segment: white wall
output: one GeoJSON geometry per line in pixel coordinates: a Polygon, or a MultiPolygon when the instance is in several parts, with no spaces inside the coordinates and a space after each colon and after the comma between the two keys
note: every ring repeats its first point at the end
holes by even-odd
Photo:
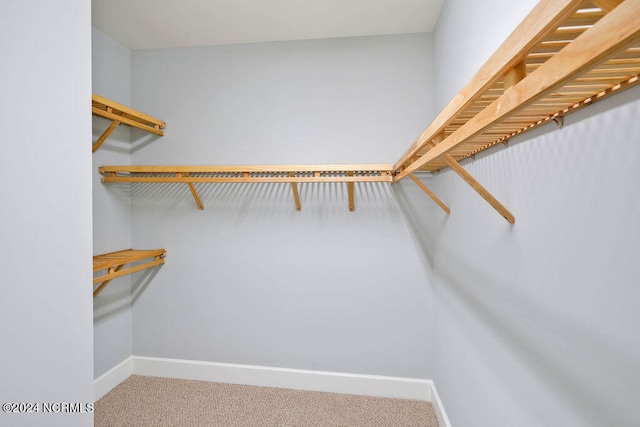
{"type": "MultiPolygon", "coordinates": [[[[0,86],[0,120],[2,153],[0,157],[0,243],[2,296],[0,300],[0,332],[2,336],[2,349],[0,353],[0,402],[54,402],[93,403],[91,299],[91,156],[87,141],[91,138],[89,101],[91,90],[90,6],[88,2],[75,0],[55,1],[34,0],[29,2],[9,0],[0,3],[0,54],[2,58],[0,86]]],[[[94,421],[91,413],[41,413],[26,414],[0,413],[0,425],[89,426],[94,421]]]]}
{"type": "MultiPolygon", "coordinates": [[[[127,126],[119,126],[93,155],[92,179],[93,183],[93,254],[99,254],[131,248],[131,219],[130,186],[124,184],[109,189],[101,183],[101,176],[97,172],[98,166],[106,164],[130,164],[131,150],[131,128],[127,126]]],[[[98,377],[128,357],[132,355],[131,292],[131,276],[127,275],[112,281],[94,300],[94,376],[98,377]]],[[[92,76],[93,92],[99,95],[126,105],[131,105],[131,51],[93,27],[92,32],[92,76]]],[[[112,122],[98,116],[93,116],[93,142],[97,139],[112,122]]]]}
{"type": "MultiPolygon", "coordinates": [[[[134,279],[133,335],[135,355],[191,359],[281,367],[427,378],[432,377],[432,299],[427,267],[421,261],[389,185],[356,184],[356,212],[347,211],[346,184],[300,185],[302,212],[296,212],[288,185],[255,185],[198,185],[206,210],[198,211],[186,186],[133,185],[133,242],[136,247],[165,247],[169,253],[165,265],[149,280],[143,273],[134,279]]],[[[133,164],[182,164],[391,163],[420,132],[431,116],[431,36],[415,35],[145,51],[133,51],[132,103],[139,108],[168,122],[164,137],[133,151],[133,164]]]]}
{"type": "Polygon", "coordinates": [[[434,72],[434,109],[434,113],[439,113],[480,68],[532,9],[537,4],[537,0],[494,0],[480,2],[468,0],[446,0],[441,11],[433,36],[434,43],[433,47],[435,63],[434,72]]]}
{"type": "MultiPolygon", "coordinates": [[[[511,226],[454,173],[447,171],[430,178],[431,187],[453,210],[448,218],[410,182],[403,182],[398,192],[427,262],[433,265],[435,310],[434,379],[452,422],[456,427],[521,426],[639,426],[640,412],[637,403],[640,392],[640,342],[637,338],[639,287],[634,267],[640,248],[640,207],[635,186],[640,176],[636,165],[640,152],[635,136],[640,133],[640,88],[632,89],[567,117],[561,130],[552,124],[510,141],[510,145],[462,165],[515,214],[516,224],[511,226]]],[[[459,64],[477,69],[485,58],[472,53],[483,48],[496,26],[487,25],[486,16],[473,12],[476,2],[454,0],[446,1],[435,36],[436,89],[462,86],[459,64]],[[462,51],[469,52],[477,66],[468,65],[470,58],[458,55],[462,51]]],[[[493,7],[494,1],[481,7],[500,12],[493,18],[506,23],[522,20],[526,11],[516,13],[510,8],[493,7]]],[[[490,43],[493,49],[503,40],[490,43]]]]}
{"type": "Polygon", "coordinates": [[[427,34],[371,37],[173,49],[138,50],[133,52],[133,102],[144,112],[156,112],[169,124],[163,139],[134,153],[135,164],[166,162],[192,164],[257,164],[328,163],[393,163],[406,149],[408,143],[418,135],[432,114],[432,92],[431,37],[427,34]]]}

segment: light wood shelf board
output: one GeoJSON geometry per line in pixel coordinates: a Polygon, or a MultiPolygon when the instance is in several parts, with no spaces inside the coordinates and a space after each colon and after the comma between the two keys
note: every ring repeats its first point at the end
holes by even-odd
{"type": "MultiPolygon", "coordinates": [[[[640,41],[627,33],[625,40],[611,44],[608,54],[600,57],[572,75],[565,76],[559,84],[521,107],[513,109],[511,113],[491,124],[488,129],[484,129],[456,145],[454,153],[466,158],[507,139],[549,122],[551,117],[567,114],[592,103],[593,98],[600,99],[606,94],[616,93],[625,88],[633,86],[627,81],[640,73],[640,51],[637,47],[640,41]],[[478,144],[482,144],[482,149],[478,149],[478,144]]],[[[527,55],[527,75],[541,68],[551,73],[550,67],[542,67],[546,62],[563,51],[558,48],[573,44],[576,38],[583,37],[586,32],[595,33],[592,28],[600,26],[599,20],[608,14],[598,9],[592,3],[584,2],[583,5],[592,8],[585,12],[580,10],[564,21],[537,45],[532,48],[532,52],[542,49],[548,51],[543,54],[537,53],[527,55]],[[573,37],[568,43],[557,43],[558,38],[573,37]],[[530,63],[536,61],[535,67],[530,63]]],[[[451,136],[480,114],[486,114],[486,110],[500,103],[509,92],[505,92],[500,98],[484,94],[478,95],[473,103],[448,120],[449,124],[445,128],[446,137],[451,136]]],[[[443,168],[443,162],[433,158],[416,168],[415,163],[425,156],[430,156],[429,149],[413,152],[413,145],[403,157],[395,166],[401,165],[397,170],[395,181],[403,178],[412,171],[419,170],[434,171],[443,168]]],[[[635,32],[640,23],[629,21],[624,14],[617,11],[615,19],[609,18],[609,29],[618,28],[613,22],[624,25],[628,31],[635,32]]],[[[636,0],[625,0],[619,7],[633,13],[637,9],[636,0]]],[[[617,38],[620,32],[609,30],[609,35],[605,31],[595,30],[603,37],[617,38]]],[[[567,56],[567,60],[575,62],[580,53],[574,50],[572,56],[567,56]]],[[[490,90],[494,91],[501,85],[497,79],[490,90]]]]}
{"type": "Polygon", "coordinates": [[[92,94],[92,114],[113,121],[109,127],[98,139],[93,146],[93,152],[95,152],[117,126],[123,124],[143,130],[160,136],[164,135],[165,122],[156,118],[116,102],[95,94],[92,94]]]}
{"type": "Polygon", "coordinates": [[[93,279],[93,284],[99,284],[92,294],[95,298],[113,279],[139,271],[163,264],[166,253],[165,249],[141,250],[127,249],[125,250],[97,255],[93,257],[93,272],[106,271],[93,279]],[[142,263],[125,268],[127,264],[137,263],[138,262],[142,263]]]}
{"type": "Polygon", "coordinates": [[[534,8],[525,20],[517,27],[509,38],[503,43],[465,87],[461,90],[425,130],[399,160],[394,164],[394,170],[398,170],[422,148],[445,129],[451,121],[472,104],[497,82],[509,70],[523,59],[533,48],[541,43],[544,39],[581,8],[584,2],[580,0],[542,0],[534,8]]]}

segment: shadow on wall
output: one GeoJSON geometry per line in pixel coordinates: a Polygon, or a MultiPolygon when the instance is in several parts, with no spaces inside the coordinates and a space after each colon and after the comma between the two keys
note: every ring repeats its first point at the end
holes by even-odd
{"type": "MultiPolygon", "coordinates": [[[[162,138],[162,136],[147,132],[143,130],[131,127],[127,125],[120,124],[106,139],[100,146],[98,150],[114,152],[125,154],[131,154],[141,149],[162,138]]],[[[92,118],[92,146],[104,132],[113,122],[105,118],[93,115],[92,118]]]]}
{"type": "MultiPolygon", "coordinates": [[[[394,185],[394,193],[401,212],[402,216],[412,233],[413,240],[427,264],[433,269],[434,263],[438,248],[436,243],[440,240],[440,236],[449,218],[449,216],[438,206],[415,184],[408,179],[406,179],[394,185]]],[[[424,174],[415,175],[430,188],[433,179],[430,175],[424,174]]],[[[447,202],[441,198],[446,206],[447,202]]]]}
{"type": "Polygon", "coordinates": [[[133,280],[131,296],[131,304],[133,305],[144,291],[154,279],[164,265],[159,265],[133,275],[133,280]]]}
{"type": "MultiPolygon", "coordinates": [[[[297,212],[290,183],[196,183],[194,185],[204,205],[205,211],[233,217],[236,225],[248,220],[267,220],[279,218],[283,215],[312,215],[320,217],[341,217],[348,215],[373,219],[394,217],[398,216],[397,205],[389,184],[385,183],[356,183],[354,187],[355,212],[349,212],[347,183],[298,183],[298,188],[301,205],[301,212],[297,212]]],[[[169,215],[197,212],[198,208],[187,185],[180,183],[133,183],[132,188],[132,205],[134,209],[145,212],[169,215]]]]}
{"type": "MultiPolygon", "coordinates": [[[[126,125],[119,125],[99,147],[97,151],[108,151],[123,154],[129,154],[131,150],[131,128],[126,125]]],[[[98,116],[92,115],[92,146],[112,123],[112,121],[98,116]]]]}
{"type": "Polygon", "coordinates": [[[130,307],[131,295],[129,282],[127,275],[123,278],[115,279],[99,294],[93,300],[94,325],[101,322],[126,310],[130,307]]]}
{"type": "Polygon", "coordinates": [[[147,132],[143,130],[135,128],[130,128],[131,135],[131,139],[130,152],[133,153],[138,151],[144,148],[158,140],[162,138],[162,136],[147,132]]]}
{"type": "MultiPolygon", "coordinates": [[[[635,224],[623,231],[625,219],[634,219],[633,208],[637,204],[626,199],[624,179],[638,175],[623,167],[629,162],[611,162],[623,148],[634,153],[623,135],[606,139],[626,118],[634,116],[637,109],[603,112],[638,100],[639,86],[568,116],[562,130],[551,123],[516,139],[507,148],[500,146],[477,158],[479,170],[483,171],[490,191],[493,183],[515,181],[512,186],[496,187],[505,194],[507,208],[518,208],[521,216],[514,228],[506,223],[488,227],[500,218],[471,190],[451,172],[423,178],[427,186],[435,181],[433,189],[446,205],[453,199],[451,219],[411,182],[397,184],[396,193],[404,218],[414,233],[417,245],[433,268],[438,324],[444,326],[435,346],[441,341],[452,344],[447,334],[451,332],[475,350],[472,363],[457,372],[479,367],[491,371],[491,383],[483,385],[511,396],[525,410],[536,412],[538,425],[558,425],[558,413],[571,413],[574,425],[592,425],[639,426],[640,416],[636,403],[640,383],[636,336],[629,333],[633,328],[632,304],[623,302],[637,293],[630,265],[638,238],[628,235],[637,231],[635,224]],[[607,165],[618,164],[623,172],[607,170],[605,174],[595,173],[600,161],[607,165]],[[594,181],[606,189],[607,195],[591,189],[594,181]]],[[[462,395],[470,384],[487,380],[487,376],[467,379],[455,375],[446,378],[447,385],[462,395]]],[[[456,354],[441,354],[448,371],[456,373],[456,354]]],[[[500,406],[488,392],[482,401],[500,406]]]]}
{"type": "MultiPolygon", "coordinates": [[[[571,308],[567,307],[567,313],[558,312],[553,305],[534,297],[537,286],[527,274],[517,236],[511,233],[486,240],[488,252],[495,252],[491,245],[508,247],[494,253],[508,254],[502,262],[509,265],[508,272],[493,271],[482,263],[482,259],[470,260],[455,250],[455,244],[447,244],[442,240],[447,238],[446,226],[457,226],[436,206],[427,206],[432,201],[418,189],[402,183],[397,185],[396,194],[404,217],[415,236],[416,245],[422,252],[425,259],[432,267],[438,312],[446,311],[449,320],[472,329],[464,333],[473,348],[478,349],[478,357],[486,360],[486,366],[508,391],[522,402],[536,402],[541,397],[520,381],[511,381],[505,364],[498,363],[488,352],[493,351],[477,331],[485,331],[500,343],[499,353],[509,361],[515,361],[517,367],[531,373],[563,407],[569,408],[585,420],[585,425],[635,426],[638,419],[627,398],[619,399],[619,390],[636,390],[638,378],[629,372],[640,372],[640,362],[623,342],[616,346],[610,338],[575,320],[571,315],[571,308]]],[[[551,418],[546,425],[553,425],[559,420],[551,418]]]]}
{"type": "MultiPolygon", "coordinates": [[[[99,323],[128,309],[135,303],[141,294],[153,280],[163,266],[159,265],[119,279],[121,280],[116,279],[105,288],[106,289],[93,299],[94,309],[94,324],[99,323]],[[128,280],[132,280],[131,286],[128,280]]],[[[134,266],[133,262],[130,266],[134,266]]]]}
{"type": "MultiPolygon", "coordinates": [[[[435,269],[436,283],[447,288],[443,292],[463,304],[478,325],[491,331],[517,360],[546,385],[557,401],[565,401],[567,407],[574,408],[591,425],[599,416],[601,425],[631,426],[630,420],[634,416],[615,393],[620,389],[631,390],[636,389],[637,380],[630,372],[640,372],[640,363],[637,356],[612,345],[607,336],[598,335],[590,328],[532,298],[527,294],[519,291],[523,286],[501,278],[479,265],[475,266],[457,256],[456,251],[443,251],[440,256],[448,259],[448,264],[459,266],[455,269],[435,269]],[[605,371],[607,381],[597,381],[605,371]],[[613,389],[606,383],[619,385],[613,389]],[[482,278],[481,282],[473,278],[482,278]]],[[[512,392],[521,396],[524,401],[534,402],[540,397],[534,393],[527,394],[528,388],[519,384],[512,392]]],[[[505,367],[494,365],[496,376],[505,376],[505,367]]],[[[486,348],[479,338],[474,347],[480,349],[486,348]]],[[[535,289],[536,283],[525,283],[524,288],[535,289]]],[[[529,282],[525,276],[513,280],[529,282]]],[[[449,311],[449,315],[455,315],[456,309],[449,311]]],[[[550,423],[559,421],[550,418],[550,423]]],[[[477,335],[467,334],[473,339],[477,335]]]]}

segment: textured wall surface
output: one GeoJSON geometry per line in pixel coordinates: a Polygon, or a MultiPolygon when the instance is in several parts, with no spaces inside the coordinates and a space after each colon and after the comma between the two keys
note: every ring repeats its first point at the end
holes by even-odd
{"type": "MultiPolygon", "coordinates": [[[[0,54],[2,58],[0,86],[0,125],[2,129],[0,163],[0,262],[2,266],[0,308],[0,331],[2,338],[0,357],[0,403],[72,402],[84,404],[93,402],[91,299],[91,155],[87,144],[91,135],[89,103],[91,87],[90,3],[78,0],[52,1],[35,0],[30,2],[7,0],[0,5],[0,54]]],[[[41,405],[40,413],[0,413],[0,426],[93,426],[92,413],[44,413],[41,405]]]]}
{"type": "MultiPolygon", "coordinates": [[[[150,281],[141,274],[134,285],[133,327],[134,353],[140,355],[358,373],[431,378],[432,300],[427,267],[421,261],[389,185],[356,184],[356,212],[348,212],[346,184],[299,185],[303,211],[296,213],[289,185],[237,185],[197,185],[206,209],[198,211],[186,185],[133,185],[133,245],[168,249],[167,262],[150,281]]],[[[166,136],[133,152],[133,164],[186,164],[387,163],[396,159],[431,117],[431,39],[426,34],[414,35],[133,52],[133,103],[167,121],[166,136]]]]}
{"type": "MultiPolygon", "coordinates": [[[[93,250],[96,255],[131,248],[131,196],[130,185],[122,185],[110,188],[101,183],[101,176],[97,172],[99,165],[125,165],[130,164],[132,142],[130,127],[122,125],[116,129],[93,155],[92,181],[93,185],[93,207],[94,236],[93,250]]],[[[112,281],[94,300],[94,376],[98,377],[125,359],[132,355],[131,295],[131,276],[127,275],[112,281]]],[[[131,52],[97,29],[92,28],[92,80],[94,93],[125,105],[131,105],[131,52]]],[[[97,140],[105,129],[111,124],[109,120],[93,115],[93,141],[97,140]]]]}
{"type": "MultiPolygon", "coordinates": [[[[536,130],[473,160],[462,165],[516,215],[516,225],[510,225],[452,171],[443,172],[430,179],[432,188],[453,211],[447,219],[429,200],[416,198],[410,183],[401,185],[400,197],[407,201],[407,214],[426,258],[433,264],[434,302],[436,308],[434,378],[453,425],[481,427],[498,425],[633,426],[640,424],[637,400],[640,390],[640,343],[636,338],[640,319],[636,302],[640,296],[634,265],[640,246],[640,204],[633,188],[640,177],[635,166],[640,153],[637,141],[640,92],[637,87],[565,118],[565,126],[559,130],[552,124],[536,130]]],[[[476,34],[487,23],[464,9],[477,7],[473,2],[447,1],[435,38],[437,88],[463,85],[454,65],[469,60],[454,55],[464,49],[472,52],[491,32],[476,34]],[[446,35],[459,30],[455,38],[446,35]]],[[[502,19],[509,21],[508,9],[504,9],[502,19]]]]}

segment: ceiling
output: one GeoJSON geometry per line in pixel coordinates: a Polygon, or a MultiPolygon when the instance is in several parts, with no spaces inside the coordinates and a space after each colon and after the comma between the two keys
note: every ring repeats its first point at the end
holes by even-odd
{"type": "Polygon", "coordinates": [[[426,32],[432,31],[444,0],[92,0],[92,23],[97,28],[130,49],[139,49],[214,45],[276,41],[313,39],[426,32]]]}

